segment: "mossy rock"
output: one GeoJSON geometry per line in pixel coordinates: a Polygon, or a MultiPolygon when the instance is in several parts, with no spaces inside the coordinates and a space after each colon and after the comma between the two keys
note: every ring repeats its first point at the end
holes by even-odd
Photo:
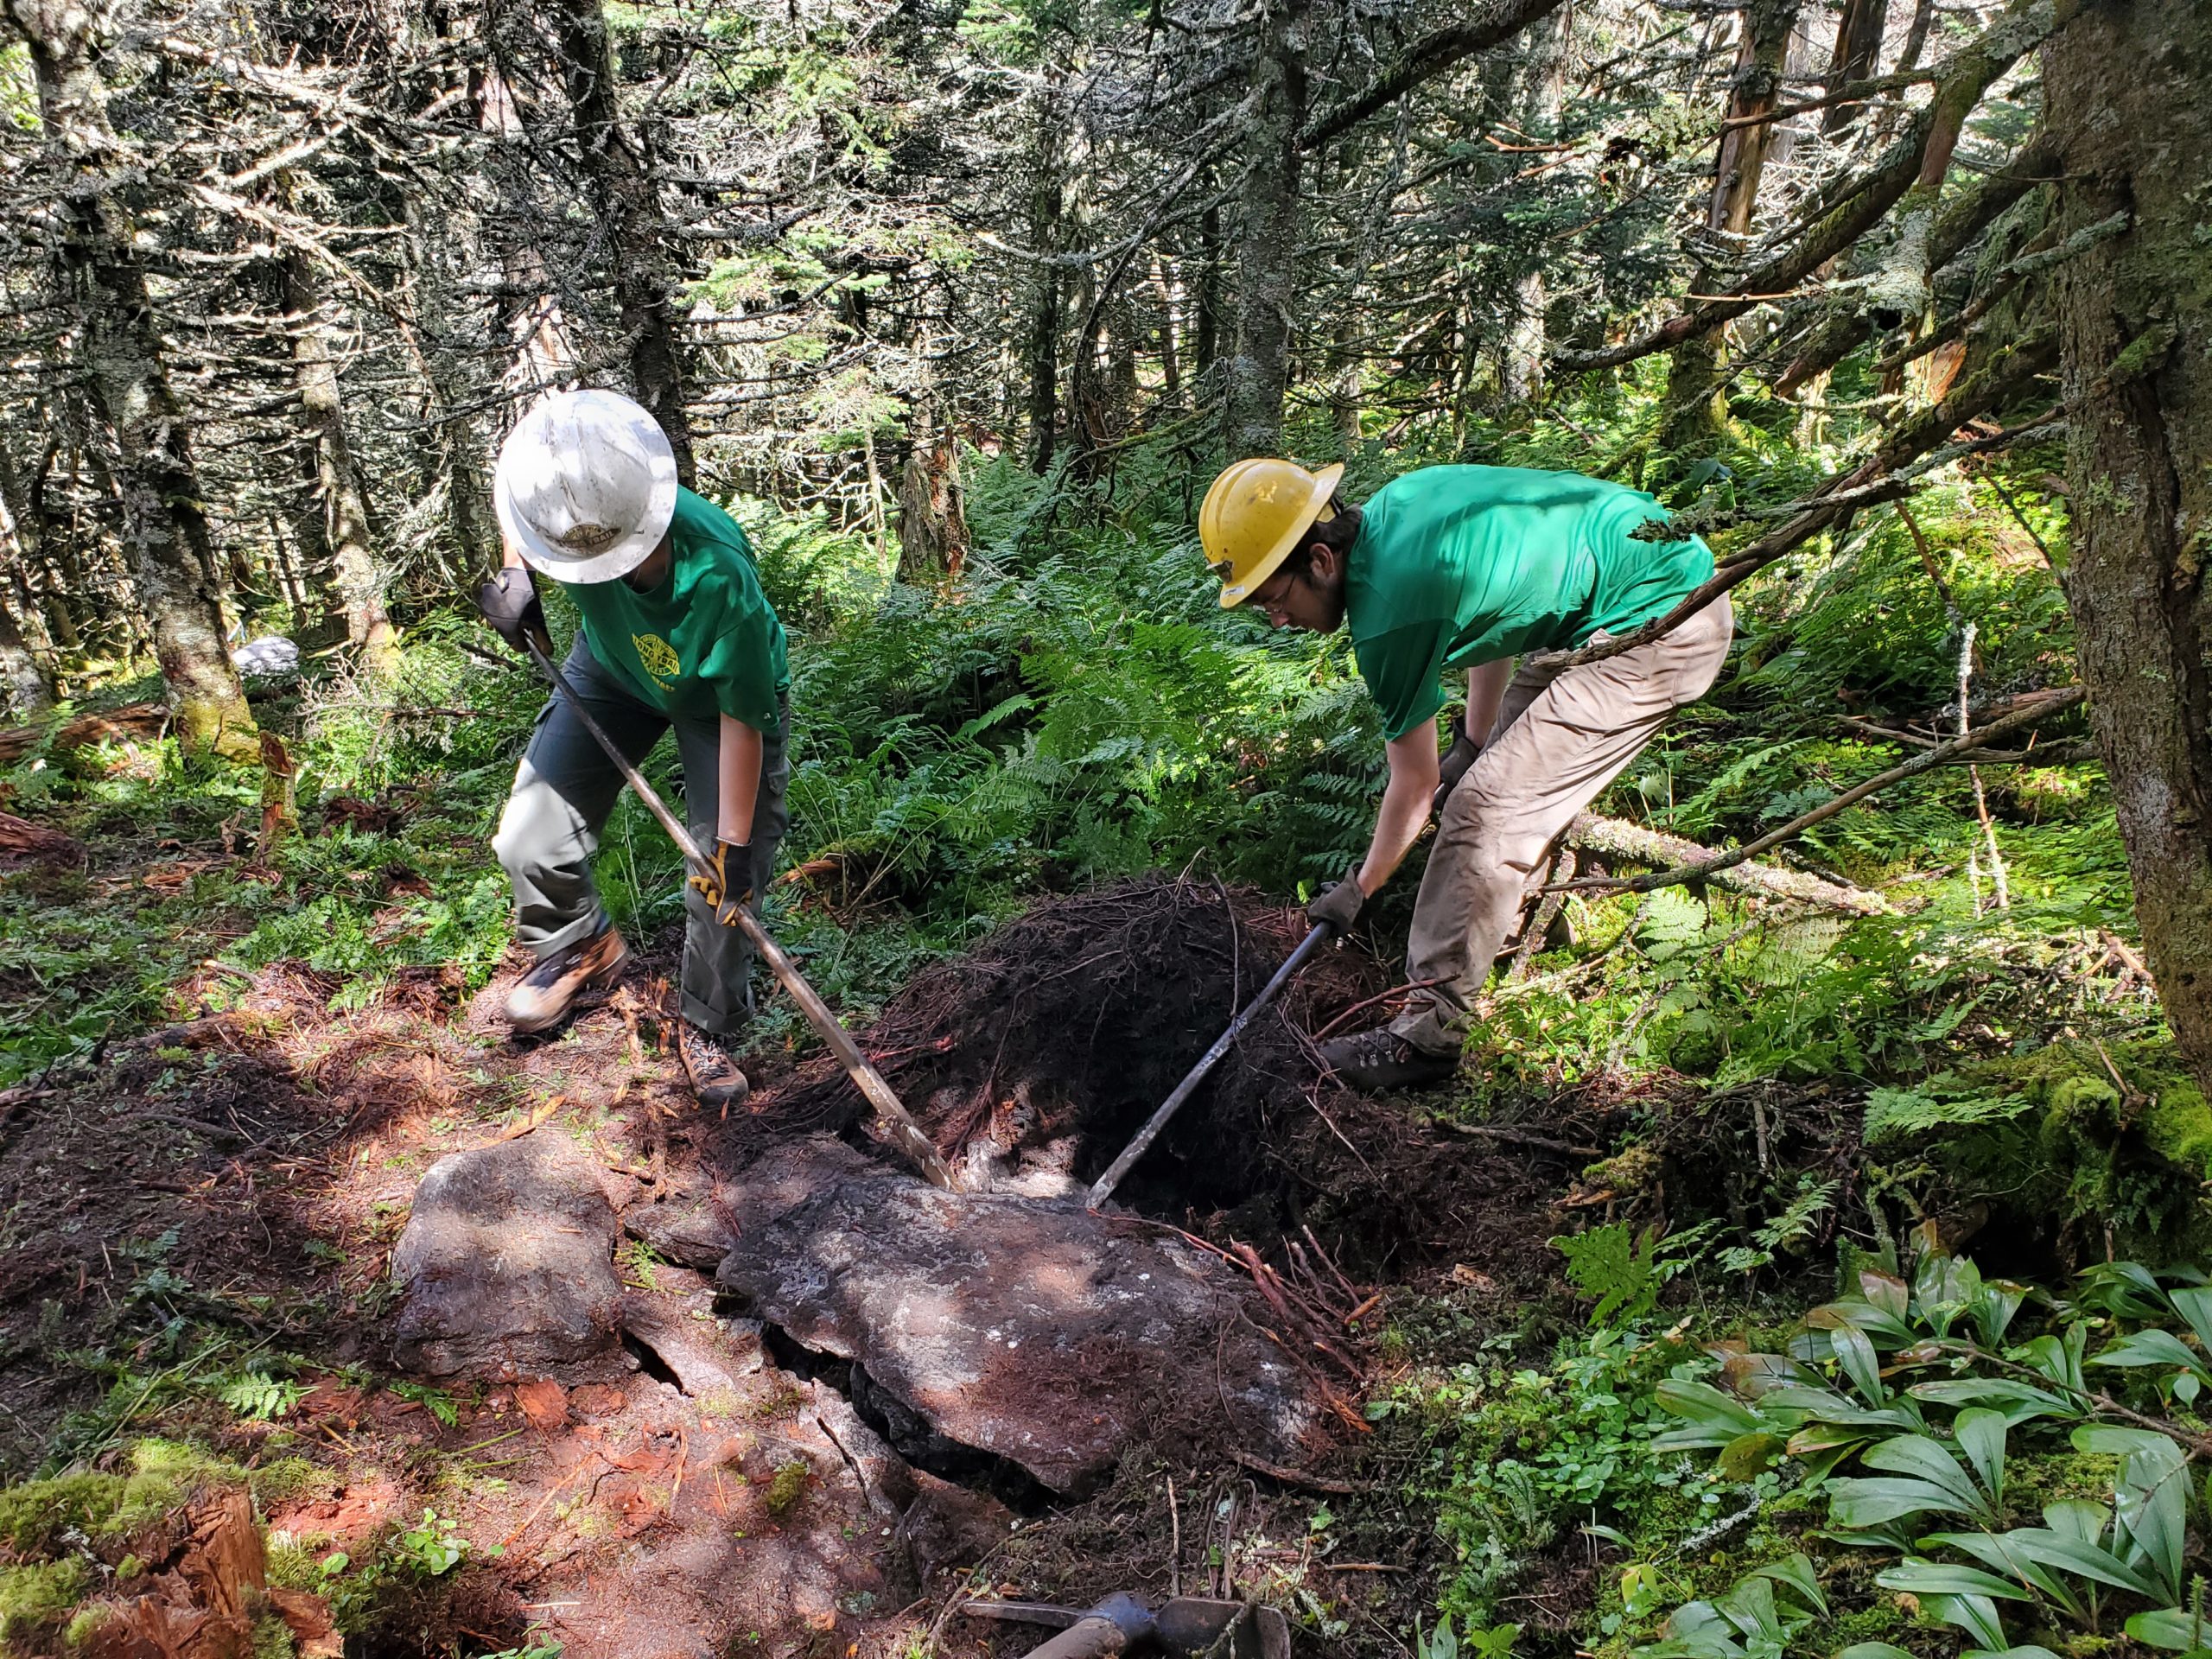
{"type": "Polygon", "coordinates": [[[1980,1201],[2065,1254],[2104,1255],[2107,1234],[2115,1254],[2156,1262],[2196,1261],[2212,1254],[2212,1109],[2167,1041],[2145,1041],[2107,1046],[2076,1041],[2053,1043],[2029,1053],[1976,1063],[1921,1086],[1933,1098],[1961,1100],[1961,1122],[1930,1124],[1881,1143],[1882,1160],[1909,1189],[1932,1175],[1934,1190],[1923,1195],[1930,1208],[1980,1201]],[[1900,1142],[1907,1158],[1890,1154],[1900,1142]]]}

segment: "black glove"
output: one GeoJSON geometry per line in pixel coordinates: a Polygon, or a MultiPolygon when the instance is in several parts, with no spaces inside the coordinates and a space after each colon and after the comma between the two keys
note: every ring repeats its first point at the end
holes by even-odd
{"type": "Polygon", "coordinates": [[[1328,925],[1341,936],[1348,931],[1359,915],[1365,896],[1357,879],[1357,870],[1354,866],[1343,880],[1327,885],[1307,906],[1306,913],[1312,925],[1328,925]]]}
{"type": "Polygon", "coordinates": [[[1452,721],[1453,741],[1442,757],[1440,766],[1440,782],[1432,799],[1432,814],[1440,816],[1450,794],[1482,753],[1484,744],[1469,736],[1463,713],[1452,721]]]}
{"type": "Polygon", "coordinates": [[[740,911],[753,896],[751,851],[749,844],[718,840],[708,862],[708,873],[691,874],[687,884],[699,892],[715,912],[715,921],[725,926],[735,926],[740,911]]]}
{"type": "Polygon", "coordinates": [[[476,601],[486,621],[511,648],[526,656],[525,639],[533,639],[550,658],[553,646],[546,619],[529,569],[520,567],[504,567],[479,589],[476,601]]]}

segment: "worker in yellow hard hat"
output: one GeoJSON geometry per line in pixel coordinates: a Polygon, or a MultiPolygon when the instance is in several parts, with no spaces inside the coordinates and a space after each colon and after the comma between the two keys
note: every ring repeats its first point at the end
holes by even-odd
{"type": "Polygon", "coordinates": [[[1226,607],[1253,605],[1277,626],[1326,632],[1348,626],[1359,671],[1382,714],[1389,776],[1365,857],[1309,906],[1312,920],[1344,931],[1400,864],[1433,812],[1440,823],[1415,906],[1407,955],[1412,1000],[1395,1020],[1322,1044],[1323,1057],[1346,1082],[1369,1090],[1439,1083],[1454,1072],[1480,988],[1551,846],[1675,710],[1707,692],[1724,662],[1733,624],[1725,594],[1653,640],[1617,655],[1567,668],[1515,663],[1521,653],[1578,648],[1668,615],[1714,570],[1701,539],[1646,540],[1636,532],[1668,515],[1650,494],[1576,474],[1481,466],[1437,466],[1406,473],[1356,506],[1340,494],[1341,465],[1311,471],[1284,459],[1244,459],[1218,475],[1202,505],[1198,530],[1226,607]],[[1446,673],[1465,671],[1466,704],[1441,759],[1437,726],[1446,673]]]}

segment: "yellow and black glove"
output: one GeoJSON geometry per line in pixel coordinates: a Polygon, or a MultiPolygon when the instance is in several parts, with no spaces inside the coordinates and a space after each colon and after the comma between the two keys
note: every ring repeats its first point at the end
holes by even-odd
{"type": "Polygon", "coordinates": [[[714,912],[716,922],[726,926],[736,926],[741,910],[753,897],[752,856],[749,844],[719,839],[708,860],[707,871],[690,876],[688,885],[699,892],[714,912]]]}

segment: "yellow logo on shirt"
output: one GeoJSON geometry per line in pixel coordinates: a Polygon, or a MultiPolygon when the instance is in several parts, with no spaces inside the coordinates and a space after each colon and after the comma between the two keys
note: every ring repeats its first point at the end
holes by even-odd
{"type": "Polygon", "coordinates": [[[632,635],[632,645],[644,668],[664,689],[672,689],[672,682],[681,671],[680,660],[676,652],[665,640],[652,633],[632,635]]]}

